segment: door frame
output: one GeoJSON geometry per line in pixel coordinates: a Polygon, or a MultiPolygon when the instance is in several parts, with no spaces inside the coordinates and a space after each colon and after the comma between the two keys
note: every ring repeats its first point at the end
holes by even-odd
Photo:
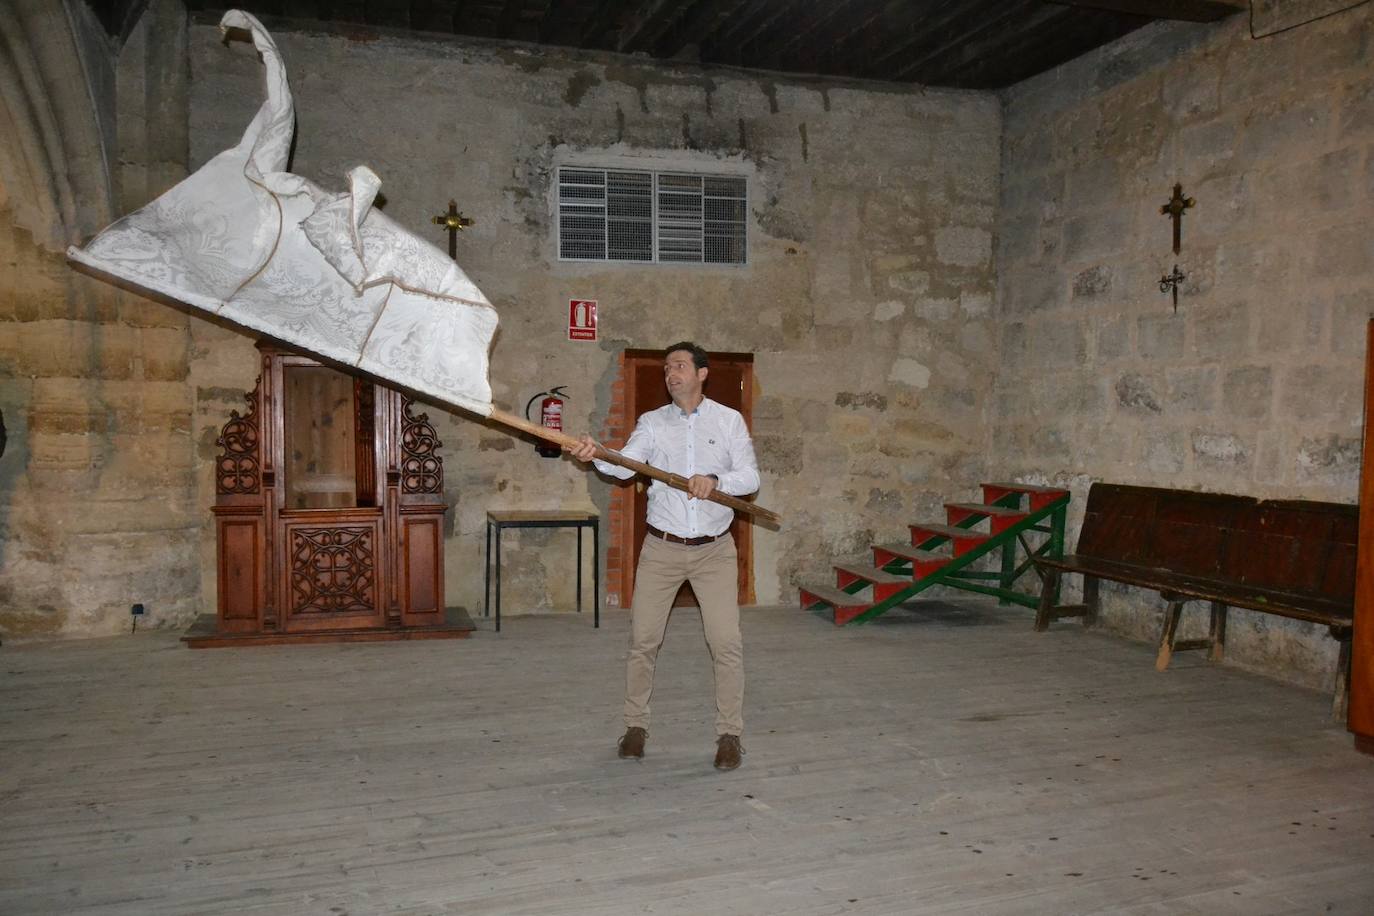
{"type": "Polygon", "coordinates": [[[1347,711],[1347,727],[1354,735],[1355,748],[1365,753],[1374,754],[1374,425],[1371,415],[1374,410],[1374,318],[1367,323],[1362,459],[1359,490],[1360,517],[1357,550],[1357,577],[1350,664],[1349,701],[1347,711]]]}
{"type": "MultiPolygon", "coordinates": [[[[640,479],[636,478],[626,486],[626,498],[613,500],[611,526],[618,534],[615,545],[623,559],[619,572],[619,591],[622,606],[631,606],[639,546],[642,541],[645,523],[642,513],[636,511],[635,488],[640,485],[640,479]]],[[[628,438],[639,415],[647,409],[636,403],[635,370],[651,367],[660,374],[666,352],[661,349],[629,348],[622,352],[620,377],[624,393],[618,417],[613,417],[628,438]]],[[[737,513],[731,528],[735,536],[741,574],[739,579],[738,602],[741,606],[756,604],[752,548],[753,525],[744,514],[737,513]]],[[[710,363],[729,363],[739,367],[741,374],[740,411],[752,435],[752,418],[754,395],[754,354],[739,352],[710,352],[710,363]]]]}

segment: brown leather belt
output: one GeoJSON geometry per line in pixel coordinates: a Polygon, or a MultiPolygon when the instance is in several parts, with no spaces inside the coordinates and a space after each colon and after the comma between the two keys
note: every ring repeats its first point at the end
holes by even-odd
{"type": "Polygon", "coordinates": [[[688,546],[697,546],[713,542],[722,536],[704,536],[689,538],[684,538],[661,530],[651,525],[647,525],[648,533],[667,541],[688,546]]]}

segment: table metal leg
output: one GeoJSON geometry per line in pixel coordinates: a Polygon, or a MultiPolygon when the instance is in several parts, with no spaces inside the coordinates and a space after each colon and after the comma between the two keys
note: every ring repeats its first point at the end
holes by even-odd
{"type": "Polygon", "coordinates": [[[495,529],[495,631],[499,633],[501,629],[501,544],[502,526],[497,522],[495,529]]]}
{"type": "Polygon", "coordinates": [[[577,588],[576,592],[577,598],[577,611],[580,615],[582,611],[582,584],[583,580],[582,569],[582,560],[583,556],[582,543],[583,525],[576,525],[577,549],[576,578],[577,588]]]}
{"type": "Polygon", "coordinates": [[[599,574],[599,518],[592,521],[593,541],[593,570],[594,586],[593,591],[594,613],[594,628],[599,628],[599,614],[601,604],[599,574]]]}
{"type": "Polygon", "coordinates": [[[488,618],[491,614],[490,594],[492,551],[492,523],[489,519],[486,526],[486,538],[484,560],[484,593],[483,616],[488,618]]]}

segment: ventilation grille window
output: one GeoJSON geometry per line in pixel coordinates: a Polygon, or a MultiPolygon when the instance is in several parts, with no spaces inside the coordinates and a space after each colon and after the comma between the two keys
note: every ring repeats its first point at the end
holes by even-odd
{"type": "Polygon", "coordinates": [[[744,177],[565,167],[558,170],[559,259],[566,260],[725,264],[747,263],[747,183],[744,177]]]}

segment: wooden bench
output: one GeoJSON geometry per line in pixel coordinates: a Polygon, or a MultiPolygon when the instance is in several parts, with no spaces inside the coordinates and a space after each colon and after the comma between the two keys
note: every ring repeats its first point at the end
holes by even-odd
{"type": "Polygon", "coordinates": [[[1253,497],[1101,483],[1094,483],[1090,490],[1076,552],[1061,559],[1036,558],[1042,574],[1042,592],[1035,627],[1043,632],[1054,618],[1081,617],[1088,627],[1097,619],[1101,578],[1157,591],[1168,604],[1162,625],[1156,667],[1164,671],[1174,652],[1207,648],[1211,661],[1223,658],[1227,607],[1237,607],[1325,625],[1340,644],[1332,711],[1333,718],[1343,719],[1348,694],[1351,634],[1353,621],[1358,517],[1358,506],[1314,501],[1258,500],[1253,497]],[[1211,602],[1210,630],[1207,638],[1176,640],[1183,605],[1191,601],[1211,602]],[[1060,579],[1065,572],[1083,575],[1083,605],[1057,606],[1060,579]]]}

